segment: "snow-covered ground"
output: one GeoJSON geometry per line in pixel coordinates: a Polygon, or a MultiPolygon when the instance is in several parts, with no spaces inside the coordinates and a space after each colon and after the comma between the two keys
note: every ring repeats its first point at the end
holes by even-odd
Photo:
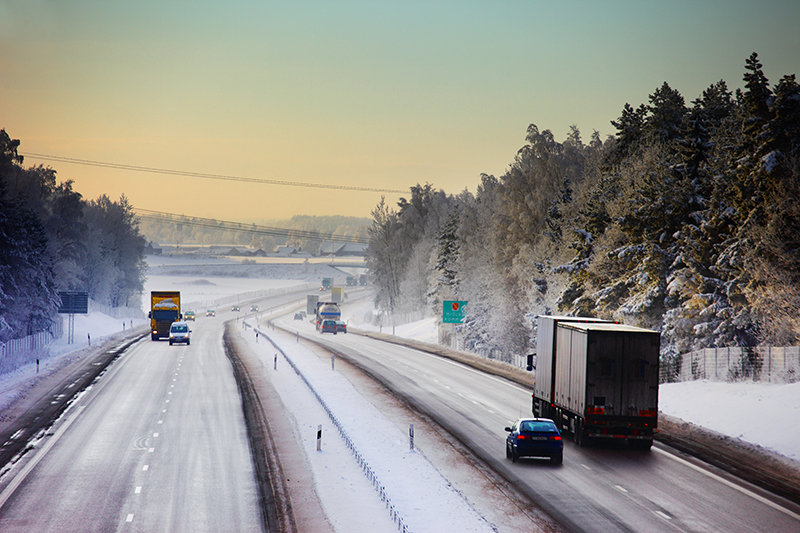
{"type": "MultiPolygon", "coordinates": [[[[358,401],[358,394],[346,380],[333,379],[329,366],[314,358],[307,358],[289,343],[286,347],[287,356],[294,358],[341,420],[361,420],[362,424],[349,424],[345,429],[355,448],[374,473],[403,521],[411,531],[492,531],[486,519],[473,510],[439,473],[428,464],[423,453],[410,452],[406,433],[389,422],[368,402],[358,401]],[[459,523],[447,513],[429,517],[425,509],[450,509],[461,509],[459,523]],[[392,450],[387,450],[387,435],[392,435],[392,450]],[[436,524],[434,528],[415,526],[419,524],[436,524]],[[409,478],[415,483],[407,486],[409,478]]],[[[661,385],[660,390],[660,409],[664,413],[768,449],[795,460],[800,460],[800,383],[782,385],[750,382],[722,383],[699,381],[661,385]]],[[[311,461],[316,481],[330,491],[328,502],[323,504],[338,532],[362,530],[389,531],[387,525],[394,527],[385,505],[377,496],[372,483],[366,481],[363,467],[353,460],[354,454],[340,435],[328,431],[322,453],[315,453],[315,432],[322,416],[312,410],[321,408],[305,387],[293,386],[287,382],[285,394],[296,395],[297,403],[291,408],[298,423],[298,433],[311,461]],[[349,506],[355,501],[361,502],[356,510],[349,506]]],[[[279,286],[281,281],[212,277],[160,278],[153,276],[148,282],[148,291],[170,283],[183,292],[184,298],[202,301],[235,296],[243,291],[249,292],[279,286]]],[[[88,335],[94,343],[131,326],[131,320],[113,319],[98,313],[75,316],[75,344],[67,345],[63,340],[54,344],[43,371],[77,349],[86,348],[88,335]]],[[[12,374],[0,376],[0,410],[36,376],[35,366],[30,365],[12,374]]],[[[430,318],[394,328],[394,335],[430,342],[436,339],[435,321],[430,318]]],[[[354,327],[367,328],[360,320],[365,314],[362,303],[349,312],[346,306],[343,315],[354,327]]],[[[141,326],[144,321],[133,320],[133,327],[141,326]]],[[[265,358],[270,355],[262,339],[265,358]]],[[[264,368],[272,368],[270,358],[264,368]]]]}

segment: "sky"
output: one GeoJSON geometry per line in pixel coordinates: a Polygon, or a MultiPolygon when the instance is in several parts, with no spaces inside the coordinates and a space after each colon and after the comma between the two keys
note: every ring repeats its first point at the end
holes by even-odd
{"type": "Polygon", "coordinates": [[[228,1],[0,0],[0,127],[20,142],[25,166],[43,165],[55,168],[59,181],[73,180],[73,188],[87,198],[126,196],[135,208],[242,222],[286,219],[294,215],[341,215],[367,217],[384,196],[391,207],[415,185],[428,183],[451,194],[476,190],[482,173],[501,176],[513,161],[531,123],[563,142],[571,125],[578,126],[586,143],[595,129],[604,137],[616,133],[610,122],[618,118],[626,102],[638,107],[665,81],[689,102],[722,78],[731,90],[742,87],[745,59],[756,51],[772,86],[784,75],[800,73],[800,3],[796,0],[595,1],[409,0],[228,1]],[[179,172],[170,174],[72,163],[68,159],[179,172]],[[203,177],[198,174],[248,179],[244,181],[203,177]]]}

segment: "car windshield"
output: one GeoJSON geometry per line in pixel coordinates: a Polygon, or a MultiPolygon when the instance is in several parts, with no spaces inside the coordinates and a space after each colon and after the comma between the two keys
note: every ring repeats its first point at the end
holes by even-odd
{"type": "Polygon", "coordinates": [[[529,421],[525,421],[520,424],[520,432],[555,432],[556,430],[555,425],[549,422],[529,421]]]}

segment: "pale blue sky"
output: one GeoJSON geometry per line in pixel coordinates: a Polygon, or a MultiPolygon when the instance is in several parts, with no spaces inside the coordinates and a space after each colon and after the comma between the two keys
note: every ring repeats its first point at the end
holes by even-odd
{"type": "MultiPolygon", "coordinates": [[[[411,185],[428,182],[451,193],[476,189],[480,173],[502,174],[513,160],[531,122],[563,141],[570,125],[576,124],[587,141],[593,130],[609,135],[626,102],[638,106],[665,80],[690,102],[711,84],[723,78],[731,89],[741,87],[745,59],[756,50],[771,83],[800,70],[800,1],[437,1],[153,2],[0,0],[0,127],[23,142],[20,151],[132,165],[285,181],[407,190],[411,185]]],[[[205,180],[47,162],[28,157],[25,164],[49,164],[88,198],[125,193],[136,207],[215,218],[246,221],[303,214],[342,214],[368,216],[381,197],[375,192],[349,192],[205,180]]],[[[387,193],[387,201],[395,203],[400,195],[387,193]]]]}

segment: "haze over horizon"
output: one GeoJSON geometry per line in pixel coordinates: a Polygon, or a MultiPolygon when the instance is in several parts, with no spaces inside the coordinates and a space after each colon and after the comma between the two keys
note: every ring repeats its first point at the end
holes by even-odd
{"type": "Polygon", "coordinates": [[[604,137],[616,132],[609,122],[618,118],[626,102],[637,108],[664,81],[683,95],[688,105],[710,85],[722,79],[732,91],[743,86],[744,60],[755,50],[771,83],[800,70],[800,3],[794,0],[633,2],[442,1],[428,2],[361,1],[269,3],[243,0],[227,3],[170,2],[109,3],[92,0],[61,3],[0,0],[0,127],[20,143],[26,167],[41,164],[56,169],[59,181],[74,180],[74,189],[88,199],[125,194],[135,207],[240,222],[287,219],[294,214],[368,216],[383,194],[391,206],[408,193],[387,192],[426,183],[452,194],[476,189],[482,173],[503,175],[523,142],[529,123],[550,131],[562,142],[572,124],[579,128],[586,143],[595,129],[604,137]],[[32,154],[179,171],[177,175],[51,161],[32,154]],[[186,173],[249,178],[263,183],[203,178],[186,173]],[[352,187],[348,190],[266,183],[262,181],[352,187]]]}

